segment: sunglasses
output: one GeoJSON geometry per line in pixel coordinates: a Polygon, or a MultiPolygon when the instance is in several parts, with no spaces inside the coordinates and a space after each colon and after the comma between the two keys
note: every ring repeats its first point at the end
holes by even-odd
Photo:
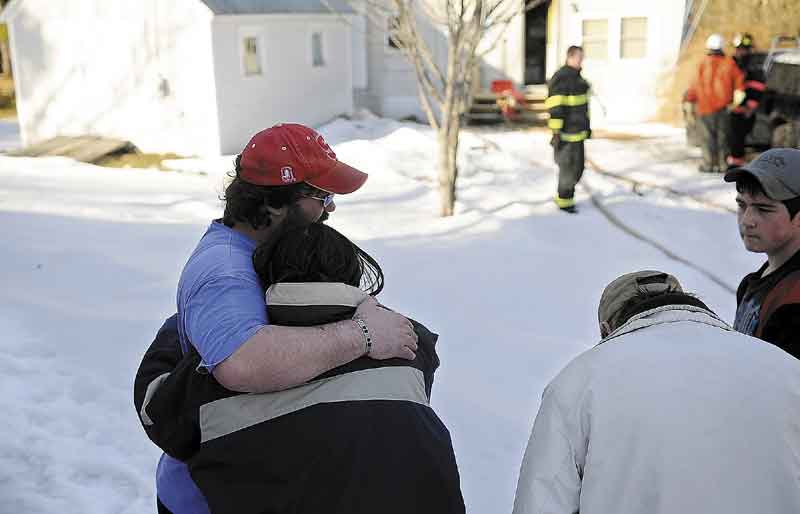
{"type": "Polygon", "coordinates": [[[333,202],[334,198],[334,193],[329,193],[323,196],[309,195],[303,195],[304,197],[314,199],[322,202],[324,208],[326,208],[333,202]]]}

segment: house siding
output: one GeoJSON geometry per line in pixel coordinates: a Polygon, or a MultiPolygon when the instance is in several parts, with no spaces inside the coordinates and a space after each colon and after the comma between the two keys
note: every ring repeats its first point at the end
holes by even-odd
{"type": "Polygon", "coordinates": [[[153,0],[130,3],[109,2],[101,0],[74,2],[67,0],[27,0],[17,5],[18,13],[11,21],[11,43],[16,56],[14,66],[23,144],[31,144],[58,135],[94,134],[130,140],[142,150],[152,152],[174,152],[188,155],[213,153],[219,149],[210,50],[210,11],[196,0],[178,0],[166,3],[153,0]]]}
{"type": "Polygon", "coordinates": [[[214,18],[213,29],[215,80],[217,84],[217,103],[219,111],[221,151],[225,153],[238,153],[256,131],[280,122],[297,122],[316,127],[337,116],[353,112],[353,91],[352,40],[349,24],[339,15],[258,15],[218,16],[214,18]],[[262,75],[244,76],[241,50],[245,36],[256,37],[260,46],[262,75]],[[312,67],[311,35],[315,30],[323,32],[325,67],[312,67]]]}
{"type": "MultiPolygon", "coordinates": [[[[583,74],[591,83],[597,97],[592,100],[592,116],[595,121],[636,122],[655,118],[664,94],[665,78],[674,73],[679,51],[685,6],[683,2],[642,2],[638,0],[552,0],[548,11],[547,76],[551,76],[564,63],[566,50],[569,46],[582,44],[582,21],[590,19],[603,19],[608,21],[608,58],[603,60],[585,59],[583,74]],[[620,54],[621,23],[624,17],[647,17],[647,56],[641,59],[621,59],[620,54]]],[[[385,27],[371,23],[369,30],[369,89],[362,100],[376,107],[379,114],[396,117],[420,112],[413,70],[400,53],[388,48],[385,27]]],[[[492,80],[509,79],[522,86],[524,78],[525,48],[525,25],[523,16],[517,16],[499,38],[499,43],[484,59],[481,65],[479,86],[488,90],[492,80]]],[[[430,27],[425,33],[432,45],[439,62],[446,62],[446,42],[440,32],[430,27]]],[[[494,36],[490,35],[482,44],[482,51],[494,36]]]]}
{"type": "MultiPolygon", "coordinates": [[[[570,44],[581,44],[583,19],[608,19],[608,55],[606,59],[585,59],[583,74],[591,83],[593,90],[607,111],[606,120],[612,122],[632,122],[645,121],[655,117],[659,106],[659,99],[663,94],[661,87],[669,75],[675,72],[680,46],[680,40],[683,23],[684,7],[682,2],[640,2],[636,0],[584,0],[579,3],[577,14],[568,15],[563,11],[570,6],[562,6],[561,17],[562,46],[564,53],[570,44]],[[621,34],[621,22],[624,17],[647,17],[647,48],[645,57],[640,59],[624,59],[620,57],[621,34]]],[[[601,115],[602,109],[593,104],[593,116],[601,115]]]]}
{"type": "MultiPolygon", "coordinates": [[[[388,20],[379,18],[374,13],[367,25],[368,90],[364,92],[362,101],[379,115],[396,118],[413,116],[422,120],[426,119],[420,103],[415,72],[405,56],[397,49],[391,48],[388,44],[388,20]]],[[[446,40],[441,30],[425,24],[424,20],[420,17],[418,27],[425,38],[435,59],[445,73],[446,40]]]]}

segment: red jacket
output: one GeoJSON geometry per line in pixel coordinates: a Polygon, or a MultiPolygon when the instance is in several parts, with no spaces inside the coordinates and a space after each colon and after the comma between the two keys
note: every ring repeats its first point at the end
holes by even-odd
{"type": "Polygon", "coordinates": [[[800,359],[800,252],[798,252],[777,270],[765,277],[761,277],[768,264],[764,264],[759,270],[744,277],[737,291],[737,311],[734,326],[736,330],[772,343],[800,359]]]}
{"type": "Polygon", "coordinates": [[[700,116],[712,114],[721,110],[733,102],[734,91],[744,91],[744,74],[732,58],[721,54],[710,54],[705,56],[700,63],[695,77],[687,93],[687,100],[696,104],[696,114],[700,116]]]}

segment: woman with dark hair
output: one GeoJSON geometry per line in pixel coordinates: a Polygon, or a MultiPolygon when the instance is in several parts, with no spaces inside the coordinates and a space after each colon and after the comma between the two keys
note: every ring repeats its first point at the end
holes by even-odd
{"type": "MultiPolygon", "coordinates": [[[[370,334],[365,330],[366,356],[327,372],[298,387],[277,393],[243,394],[223,389],[210,374],[195,373],[196,361],[185,359],[139,409],[148,414],[147,434],[167,452],[187,462],[192,476],[215,513],[344,513],[465,513],[458,472],[449,432],[429,404],[434,372],[440,363],[434,347],[438,336],[412,320],[419,341],[415,360],[369,358],[370,334]]],[[[381,268],[373,258],[333,228],[317,223],[285,232],[273,245],[260,245],[253,254],[254,267],[266,289],[267,312],[271,323],[295,326],[311,326],[351,318],[360,302],[381,292],[385,280],[381,268]]]]}
{"type": "Polygon", "coordinates": [[[253,259],[254,267],[265,288],[281,282],[339,282],[358,288],[373,296],[377,296],[383,288],[384,277],[381,268],[372,257],[336,230],[324,224],[318,223],[292,230],[279,239],[274,247],[262,245],[255,249],[253,259]]]}

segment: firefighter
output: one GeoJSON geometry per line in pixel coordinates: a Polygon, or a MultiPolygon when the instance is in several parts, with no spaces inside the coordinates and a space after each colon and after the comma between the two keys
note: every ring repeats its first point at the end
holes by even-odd
{"type": "Polygon", "coordinates": [[[727,160],[728,169],[745,165],[745,138],[752,130],[756,120],[755,113],[759,105],[765,86],[765,77],[761,67],[752,65],[751,60],[754,44],[752,36],[748,32],[737,36],[734,40],[735,54],[734,59],[744,75],[744,86],[745,96],[743,101],[732,109],[730,120],[730,129],[729,138],[730,154],[727,160]]]}
{"type": "Polygon", "coordinates": [[[557,193],[555,197],[555,204],[563,211],[570,213],[577,213],[574,197],[574,190],[583,173],[584,167],[584,141],[591,135],[588,109],[589,83],[580,75],[583,58],[583,49],[578,46],[570,46],[567,51],[566,63],[552,77],[548,85],[548,97],[545,104],[550,114],[548,125],[552,132],[551,144],[554,149],[555,161],[559,169],[557,193]]]}
{"type": "Polygon", "coordinates": [[[712,34],[706,41],[707,54],[700,63],[691,85],[686,94],[686,100],[695,104],[695,111],[700,123],[700,133],[702,156],[701,172],[723,172],[727,170],[728,136],[730,125],[728,107],[740,104],[744,97],[744,75],[732,58],[723,53],[724,39],[718,34],[712,34]]]}

